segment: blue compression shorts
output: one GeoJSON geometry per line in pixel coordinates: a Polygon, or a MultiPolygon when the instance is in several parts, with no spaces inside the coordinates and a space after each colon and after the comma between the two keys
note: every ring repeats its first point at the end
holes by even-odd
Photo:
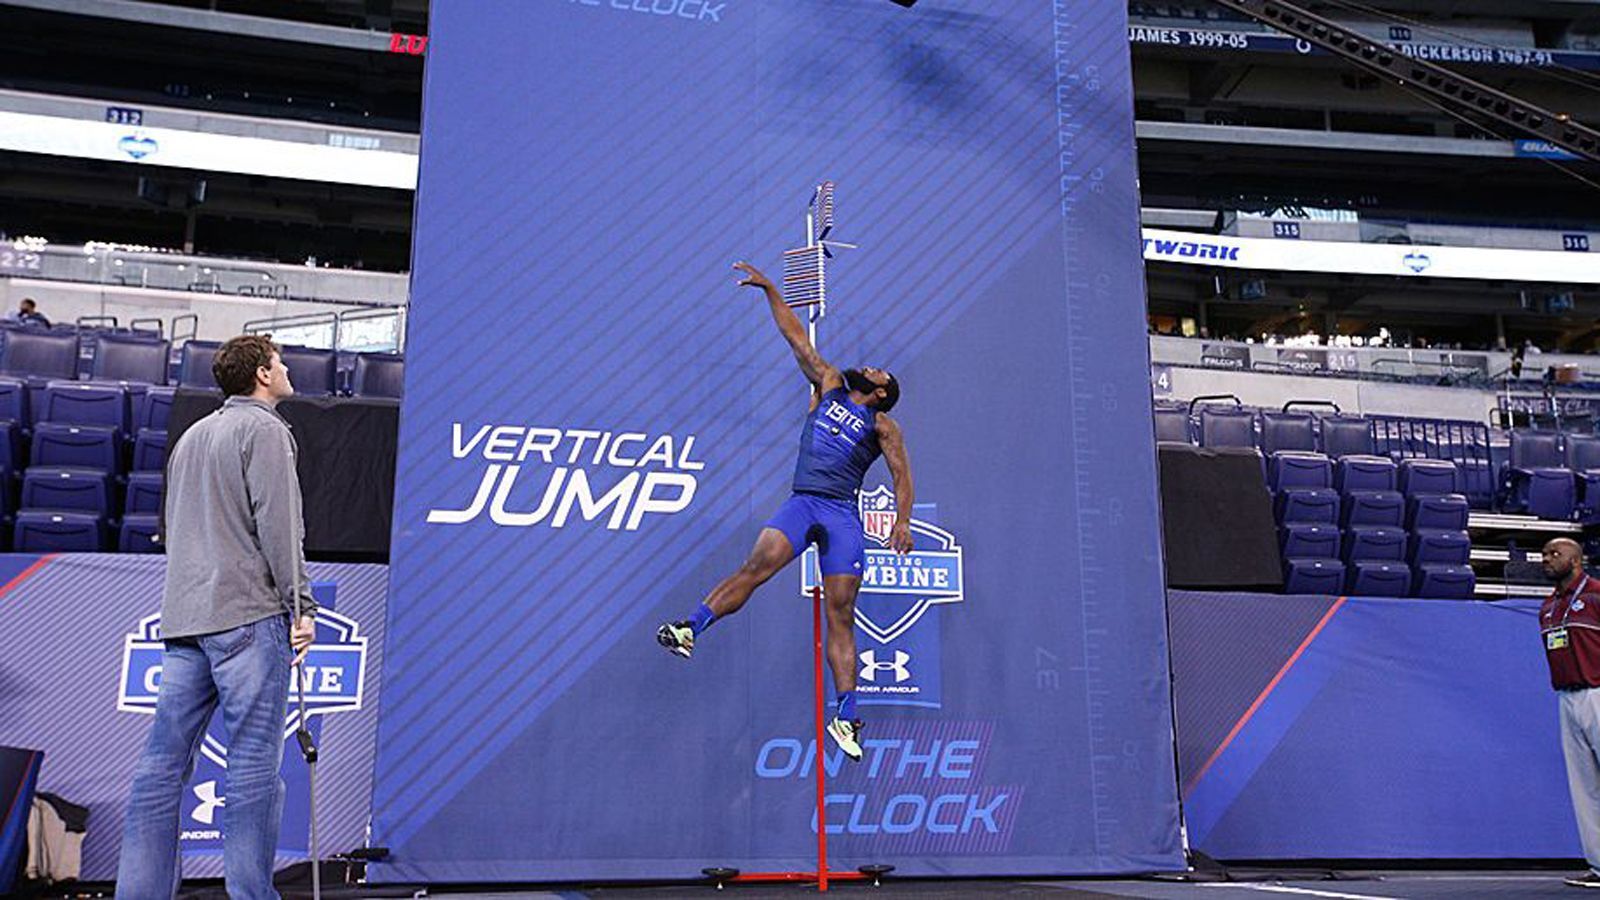
{"type": "Polygon", "coordinates": [[[793,494],[765,524],[784,533],[788,539],[794,556],[799,556],[809,544],[816,543],[819,552],[821,572],[824,577],[835,575],[862,576],[865,559],[865,536],[855,501],[841,500],[808,494],[793,494]]]}

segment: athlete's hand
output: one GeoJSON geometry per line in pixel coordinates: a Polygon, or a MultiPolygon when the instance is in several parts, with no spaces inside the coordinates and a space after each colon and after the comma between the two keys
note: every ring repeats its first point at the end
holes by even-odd
{"type": "Polygon", "coordinates": [[[890,547],[897,553],[903,555],[911,552],[914,546],[914,542],[911,532],[909,522],[901,521],[893,526],[890,537],[890,547]]]}
{"type": "Polygon", "coordinates": [[[745,277],[738,281],[739,285],[759,288],[765,290],[773,289],[774,285],[767,276],[754,266],[746,262],[741,261],[734,264],[734,269],[744,273],[745,277]]]}
{"type": "Polygon", "coordinates": [[[313,641],[315,633],[314,617],[310,615],[303,615],[297,624],[291,626],[290,635],[291,647],[297,653],[291,665],[297,666],[303,661],[313,641]]]}

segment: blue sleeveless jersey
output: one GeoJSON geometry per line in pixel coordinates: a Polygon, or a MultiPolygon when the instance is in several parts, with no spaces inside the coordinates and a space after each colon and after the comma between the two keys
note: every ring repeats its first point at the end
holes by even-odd
{"type": "Polygon", "coordinates": [[[794,492],[854,501],[867,471],[881,453],[875,426],[875,412],[871,408],[852,403],[848,388],[840,387],[823,394],[816,408],[807,415],[801,438],[793,485],[794,492]]]}

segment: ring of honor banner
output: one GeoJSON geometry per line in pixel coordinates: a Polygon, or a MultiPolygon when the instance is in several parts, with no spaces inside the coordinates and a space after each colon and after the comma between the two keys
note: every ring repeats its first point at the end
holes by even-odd
{"type": "Polygon", "coordinates": [[[1121,0],[925,0],[912,10],[880,0],[439,0],[432,12],[383,692],[374,787],[373,840],[392,852],[370,875],[386,882],[694,878],[708,865],[786,871],[815,866],[814,766],[827,766],[830,861],[842,868],[884,862],[909,875],[1113,873],[1181,868],[1137,207],[1126,6],[1121,0]],[[701,634],[690,661],[667,654],[653,640],[658,623],[685,618],[718,580],[736,570],[788,490],[809,392],[758,291],[735,285],[741,258],[826,304],[816,343],[833,365],[887,367],[904,390],[897,408],[916,480],[912,555],[887,550],[896,499],[882,463],[870,473],[859,503],[868,552],[856,624],[864,761],[814,746],[808,556],[781,571],[739,612],[701,634]]]}

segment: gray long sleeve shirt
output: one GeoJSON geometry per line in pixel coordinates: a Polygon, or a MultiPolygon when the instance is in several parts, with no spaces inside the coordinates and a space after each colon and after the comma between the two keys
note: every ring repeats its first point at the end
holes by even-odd
{"type": "Polygon", "coordinates": [[[315,611],[304,562],[302,499],[296,468],[297,447],[287,424],[269,405],[248,397],[229,397],[220,409],[192,425],[177,441],[168,464],[164,516],[168,566],[161,616],[162,637],[169,638],[221,632],[293,610],[293,585],[300,585],[302,614],[315,611]]]}

